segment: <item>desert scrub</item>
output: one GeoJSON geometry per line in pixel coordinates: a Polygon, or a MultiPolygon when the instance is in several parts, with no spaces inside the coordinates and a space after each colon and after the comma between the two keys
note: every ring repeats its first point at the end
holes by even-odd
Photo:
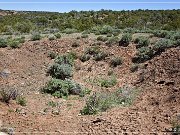
{"type": "Polygon", "coordinates": [[[18,96],[16,100],[17,104],[21,105],[22,106],[26,106],[27,102],[25,98],[26,97],[18,96]]]}
{"type": "Polygon", "coordinates": [[[132,39],[132,35],[128,33],[124,34],[123,33],[121,40],[119,42],[119,46],[122,46],[127,47],[131,41],[132,39]]]}
{"type": "Polygon", "coordinates": [[[11,88],[5,88],[7,89],[3,88],[0,90],[0,99],[2,102],[9,103],[10,100],[14,100],[19,96],[19,92],[15,89],[11,88]]]}
{"type": "Polygon", "coordinates": [[[90,48],[86,48],[85,53],[86,54],[94,55],[99,53],[100,51],[100,50],[99,46],[94,46],[90,48]]]}
{"type": "Polygon", "coordinates": [[[86,102],[86,103],[84,107],[80,112],[82,115],[94,115],[98,113],[98,112],[102,112],[106,111],[106,110],[118,105],[127,106],[131,105],[136,96],[137,90],[129,86],[122,86],[124,87],[120,88],[114,92],[110,93],[105,92],[101,93],[94,93],[90,96],[86,102]]]}
{"type": "Polygon", "coordinates": [[[74,57],[72,55],[68,54],[60,56],[58,56],[56,57],[55,62],[48,70],[47,73],[53,77],[59,79],[65,80],[67,78],[71,78],[73,74],[73,69],[74,57]]]}
{"type": "Polygon", "coordinates": [[[98,80],[99,86],[107,88],[115,86],[117,84],[117,80],[115,76],[113,75],[114,76],[109,76],[111,77],[107,79],[103,79],[103,78],[98,80]]]}
{"type": "Polygon", "coordinates": [[[85,95],[89,95],[91,92],[91,90],[87,88],[83,88],[79,95],[80,97],[84,97],[85,95]]]}
{"type": "Polygon", "coordinates": [[[54,36],[58,39],[62,38],[61,37],[61,34],[59,33],[55,33],[54,36]]]}
{"type": "Polygon", "coordinates": [[[81,55],[79,59],[83,62],[88,61],[91,57],[91,55],[87,54],[83,54],[82,57],[81,55]]]}
{"type": "Polygon", "coordinates": [[[167,48],[173,47],[174,46],[172,41],[168,39],[161,39],[155,43],[153,47],[153,50],[156,52],[161,52],[165,50],[167,48]]]}
{"type": "Polygon", "coordinates": [[[122,64],[122,58],[118,57],[114,57],[110,62],[110,66],[113,67],[117,67],[117,66],[122,64]]]}
{"type": "Polygon", "coordinates": [[[0,48],[8,47],[7,46],[7,40],[3,38],[0,38],[0,48]]]}
{"type": "Polygon", "coordinates": [[[40,40],[41,39],[41,35],[38,33],[33,33],[31,37],[32,42],[33,41],[40,40]]]}
{"type": "Polygon", "coordinates": [[[100,53],[95,54],[93,59],[96,61],[106,60],[104,59],[108,56],[107,53],[103,52],[98,52],[100,53]]]}
{"type": "Polygon", "coordinates": [[[48,38],[51,42],[51,40],[55,40],[56,38],[56,36],[52,34],[48,36],[48,38]]]}
{"type": "Polygon", "coordinates": [[[106,41],[106,45],[110,46],[119,42],[119,38],[117,37],[113,36],[111,37],[106,41]]]}
{"type": "Polygon", "coordinates": [[[78,32],[76,29],[74,29],[66,28],[63,32],[63,33],[70,34],[78,32]]]}
{"type": "Polygon", "coordinates": [[[139,48],[136,54],[132,59],[132,62],[135,63],[141,63],[151,59],[154,55],[154,53],[153,49],[152,49],[148,47],[142,47],[140,48],[139,48]]]}
{"type": "Polygon", "coordinates": [[[108,37],[102,36],[98,36],[97,39],[97,41],[101,41],[104,42],[108,40],[108,37]]]}
{"type": "Polygon", "coordinates": [[[16,49],[14,48],[19,48],[20,46],[20,42],[18,40],[14,39],[15,40],[10,40],[8,43],[8,44],[10,47],[16,49]]]}
{"type": "Polygon", "coordinates": [[[42,90],[42,92],[47,93],[59,98],[66,97],[68,97],[69,94],[78,95],[81,93],[81,88],[80,84],[73,82],[75,81],[69,80],[65,80],[55,79],[51,79],[45,86],[42,90]]]}
{"type": "Polygon", "coordinates": [[[135,39],[134,43],[138,44],[136,45],[136,49],[137,48],[145,47],[149,45],[150,43],[149,39],[146,37],[139,37],[135,39]]]}

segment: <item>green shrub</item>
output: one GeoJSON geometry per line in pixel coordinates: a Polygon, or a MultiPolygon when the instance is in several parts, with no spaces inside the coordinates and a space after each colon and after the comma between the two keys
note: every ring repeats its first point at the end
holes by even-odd
{"type": "Polygon", "coordinates": [[[70,94],[77,95],[79,95],[81,93],[81,89],[82,89],[80,85],[76,83],[71,80],[65,80],[55,79],[51,79],[45,86],[42,90],[43,91],[41,92],[48,93],[59,98],[66,97],[70,94]]]}
{"type": "Polygon", "coordinates": [[[122,46],[126,47],[127,46],[128,46],[131,41],[132,37],[132,35],[130,34],[123,34],[121,40],[119,41],[119,45],[122,46]]]}
{"type": "Polygon", "coordinates": [[[104,42],[108,40],[108,37],[100,36],[99,37],[98,35],[97,40],[100,41],[104,42]]]}
{"type": "Polygon", "coordinates": [[[41,39],[41,35],[39,33],[36,33],[32,34],[31,40],[33,41],[40,40],[41,39]]]}
{"type": "Polygon", "coordinates": [[[114,36],[111,37],[107,40],[106,45],[110,45],[115,44],[119,42],[119,38],[114,36]]]}
{"type": "Polygon", "coordinates": [[[19,43],[24,43],[25,41],[25,37],[23,36],[20,37],[15,39],[17,41],[19,41],[19,43]]]}
{"type": "Polygon", "coordinates": [[[48,38],[51,42],[51,40],[55,40],[56,39],[55,35],[52,34],[48,36],[48,38]]]}
{"type": "Polygon", "coordinates": [[[83,96],[87,95],[91,93],[91,90],[87,88],[83,88],[85,89],[82,89],[81,93],[78,95],[81,97],[85,97],[83,96]]]}
{"type": "Polygon", "coordinates": [[[135,57],[132,58],[132,62],[137,63],[145,62],[145,61],[149,60],[154,56],[154,52],[153,49],[152,49],[148,47],[143,47],[139,48],[137,53],[136,53],[135,57]]]}
{"type": "Polygon", "coordinates": [[[87,61],[92,57],[88,54],[83,54],[80,58],[81,61],[83,62],[87,61]]]}
{"type": "Polygon", "coordinates": [[[57,34],[54,34],[57,39],[61,38],[61,34],[59,33],[55,33],[57,34]]]}
{"type": "Polygon", "coordinates": [[[8,47],[7,46],[7,40],[3,38],[0,38],[0,48],[8,47]]]}
{"type": "Polygon", "coordinates": [[[26,97],[19,96],[16,100],[17,104],[21,105],[22,106],[26,106],[27,102],[25,98],[26,97]]]}
{"type": "Polygon", "coordinates": [[[136,92],[138,92],[131,87],[129,86],[125,86],[121,88],[112,93],[94,93],[90,96],[86,102],[85,106],[84,107],[80,112],[82,115],[94,115],[98,113],[98,112],[102,112],[106,111],[106,110],[118,105],[127,106],[131,105],[136,96],[136,92]]]}
{"type": "Polygon", "coordinates": [[[110,66],[113,67],[117,67],[117,66],[122,64],[122,58],[118,57],[113,58],[110,62],[110,66]]]}
{"type": "Polygon", "coordinates": [[[82,33],[81,38],[88,38],[88,34],[83,34],[82,33]]]}
{"type": "Polygon", "coordinates": [[[73,74],[73,70],[71,65],[67,64],[60,64],[56,63],[50,67],[48,71],[48,75],[49,74],[53,77],[58,79],[62,79],[63,80],[67,78],[71,78],[73,74]]]}
{"type": "Polygon", "coordinates": [[[136,46],[136,48],[139,48],[144,47],[149,45],[150,43],[149,39],[145,37],[139,37],[135,39],[134,42],[134,43],[138,44],[136,46]]]}
{"type": "Polygon", "coordinates": [[[104,60],[107,56],[107,54],[103,52],[99,52],[99,53],[94,55],[94,59],[95,61],[99,61],[104,60]]]}
{"type": "Polygon", "coordinates": [[[153,49],[157,52],[161,52],[165,50],[163,49],[169,48],[173,46],[173,42],[171,40],[167,39],[161,39],[155,43],[153,47],[153,49]]]}
{"type": "Polygon", "coordinates": [[[32,28],[31,23],[23,22],[18,22],[15,26],[15,27],[18,32],[25,33],[29,33],[32,28]]]}
{"type": "Polygon", "coordinates": [[[82,35],[85,35],[90,34],[90,31],[88,30],[86,30],[82,32],[82,35]]]}
{"type": "Polygon", "coordinates": [[[158,31],[160,30],[156,30],[153,32],[154,36],[162,38],[164,38],[168,35],[168,31],[162,30],[158,31]]]}
{"type": "Polygon", "coordinates": [[[100,28],[100,33],[103,34],[105,34],[112,33],[113,29],[112,27],[108,25],[104,25],[102,28],[101,30],[100,28]]]}
{"type": "Polygon", "coordinates": [[[110,78],[106,79],[100,79],[99,82],[100,86],[103,87],[107,88],[115,86],[117,84],[117,80],[115,76],[111,76],[110,78]]]}
{"type": "Polygon", "coordinates": [[[11,48],[19,48],[20,46],[19,47],[20,43],[20,42],[16,40],[10,40],[8,43],[11,48]]]}
{"type": "Polygon", "coordinates": [[[85,50],[85,54],[87,54],[94,55],[99,53],[100,52],[100,48],[97,46],[93,46],[95,47],[88,48],[85,50]]]}
{"type": "Polygon", "coordinates": [[[74,57],[71,55],[67,55],[69,54],[65,55],[61,55],[56,57],[55,62],[56,63],[61,65],[62,64],[67,64],[71,66],[73,66],[74,62],[74,57]]]}
{"type": "Polygon", "coordinates": [[[108,32],[107,37],[111,37],[112,35],[113,34],[109,33],[108,32]]]}
{"type": "MultiPolygon", "coordinates": [[[[71,58],[73,60],[77,59],[78,57],[76,52],[70,51],[71,52],[67,53],[67,57],[71,58]]],[[[73,63],[73,62],[72,61],[72,63],[73,63]]]]}
{"type": "Polygon", "coordinates": [[[76,29],[74,29],[66,28],[63,32],[67,34],[70,34],[78,32],[76,29]]]}
{"type": "Polygon", "coordinates": [[[172,34],[171,39],[174,40],[179,40],[180,38],[180,32],[175,32],[177,33],[172,34]]]}

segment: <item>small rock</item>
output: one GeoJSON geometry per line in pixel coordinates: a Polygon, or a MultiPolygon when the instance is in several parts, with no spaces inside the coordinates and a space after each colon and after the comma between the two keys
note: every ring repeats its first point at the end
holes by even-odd
{"type": "Polygon", "coordinates": [[[52,114],[57,115],[59,115],[59,110],[52,110],[52,114]]]}
{"type": "Polygon", "coordinates": [[[4,69],[1,73],[0,71],[0,75],[2,78],[6,78],[10,75],[8,74],[11,74],[10,70],[8,69],[4,69]]]}

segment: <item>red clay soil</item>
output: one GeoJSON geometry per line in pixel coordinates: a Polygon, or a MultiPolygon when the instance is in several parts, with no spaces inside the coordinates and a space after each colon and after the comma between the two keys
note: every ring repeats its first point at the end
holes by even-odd
{"type": "Polygon", "coordinates": [[[78,41],[80,46],[76,48],[70,47],[75,40],[76,39],[59,39],[61,40],[51,41],[45,40],[34,42],[27,42],[19,49],[0,48],[0,72],[5,69],[9,71],[10,73],[8,77],[0,77],[0,87],[12,87],[19,90],[26,98],[28,104],[24,107],[17,105],[15,101],[11,101],[9,105],[0,102],[0,119],[2,122],[2,127],[14,128],[15,134],[124,134],[170,134],[166,132],[172,127],[172,123],[180,114],[180,52],[179,48],[174,48],[167,50],[159,56],[155,57],[151,61],[144,63],[138,71],[132,74],[129,69],[132,64],[131,59],[135,52],[135,48],[132,44],[125,48],[116,46],[108,47],[102,43],[100,46],[101,50],[106,51],[109,55],[104,61],[96,62],[92,60],[82,63],[78,58],[75,62],[75,66],[73,79],[77,82],[95,91],[112,91],[126,84],[137,86],[141,91],[131,107],[116,107],[107,111],[94,116],[83,116],[78,114],[83,107],[87,96],[83,98],[76,96],[71,96],[67,99],[57,99],[50,95],[46,94],[41,94],[40,90],[50,78],[46,74],[47,68],[54,62],[48,56],[49,51],[55,51],[60,54],[72,51],[76,52],[80,56],[87,47],[91,45],[94,41],[93,39],[82,39],[78,41]],[[117,85],[108,89],[93,85],[86,81],[88,79],[92,79],[98,76],[107,77],[108,71],[112,71],[116,74],[118,81],[117,85]],[[108,62],[115,56],[123,57],[123,64],[115,68],[110,68],[108,62]],[[58,105],[54,108],[47,105],[49,101],[57,102],[58,105]]]}

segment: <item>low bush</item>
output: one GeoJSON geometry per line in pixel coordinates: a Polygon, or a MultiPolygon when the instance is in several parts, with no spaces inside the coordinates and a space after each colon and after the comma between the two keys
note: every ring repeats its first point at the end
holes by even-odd
{"type": "Polygon", "coordinates": [[[114,36],[111,37],[107,40],[106,45],[112,46],[110,45],[115,44],[119,42],[119,38],[114,36]]]}
{"type": "Polygon", "coordinates": [[[87,54],[83,54],[80,58],[81,61],[83,62],[88,61],[91,57],[91,55],[87,54]]]}
{"type": "Polygon", "coordinates": [[[22,106],[26,106],[27,102],[25,98],[26,97],[19,96],[19,98],[18,96],[16,100],[17,104],[18,104],[22,106]]]}
{"type": "Polygon", "coordinates": [[[168,31],[162,30],[156,30],[153,32],[154,36],[162,38],[164,38],[168,35],[168,31]]]}
{"type": "Polygon", "coordinates": [[[57,33],[53,35],[58,39],[61,38],[61,34],[59,33],[57,33]]]}
{"type": "Polygon", "coordinates": [[[79,47],[81,45],[77,42],[73,42],[71,46],[74,47],[79,47]]]}
{"type": "Polygon", "coordinates": [[[48,71],[48,75],[49,74],[53,77],[59,79],[65,80],[67,78],[71,78],[73,74],[73,70],[71,65],[67,64],[60,64],[56,63],[50,67],[48,71]]]}
{"type": "Polygon", "coordinates": [[[100,52],[100,48],[98,46],[94,46],[90,48],[88,48],[85,50],[85,54],[95,55],[99,53],[100,52]]]}
{"type": "Polygon", "coordinates": [[[117,67],[117,66],[122,64],[122,58],[118,57],[113,58],[110,62],[110,66],[113,67],[117,67]]]}
{"type": "Polygon", "coordinates": [[[59,98],[66,97],[68,97],[69,94],[78,95],[81,93],[81,89],[82,89],[80,85],[71,80],[65,80],[55,79],[51,79],[45,86],[42,90],[42,92],[51,94],[52,95],[59,98]]]}
{"type": "Polygon", "coordinates": [[[106,34],[111,33],[113,32],[113,28],[112,27],[108,25],[104,25],[100,30],[101,35],[102,34],[106,34]]]}
{"type": "Polygon", "coordinates": [[[103,52],[99,52],[99,53],[94,55],[94,59],[95,61],[99,61],[104,60],[107,56],[107,54],[103,52]]]}
{"type": "Polygon", "coordinates": [[[18,96],[19,94],[17,90],[15,89],[11,89],[13,88],[7,89],[4,88],[0,90],[0,99],[2,102],[9,103],[10,100],[15,100],[18,96]]]}
{"type": "Polygon", "coordinates": [[[8,47],[7,46],[7,40],[3,38],[0,38],[0,48],[8,47]]]}
{"type": "Polygon", "coordinates": [[[56,36],[52,34],[48,36],[48,38],[51,42],[51,40],[55,40],[56,38],[56,36]]]}
{"type": "Polygon", "coordinates": [[[154,56],[154,52],[153,49],[152,49],[148,47],[143,47],[139,48],[137,53],[136,53],[135,57],[132,58],[132,62],[137,63],[145,62],[146,61],[150,59],[154,56]]]}
{"type": "Polygon", "coordinates": [[[82,89],[81,93],[78,95],[81,97],[85,97],[83,96],[87,95],[91,93],[91,90],[87,88],[83,88],[85,89],[82,89]]]}
{"type": "Polygon", "coordinates": [[[165,50],[167,48],[173,47],[173,42],[171,40],[167,39],[161,39],[155,43],[153,47],[154,51],[157,52],[161,52],[165,50]]]}
{"type": "Polygon", "coordinates": [[[17,40],[10,40],[8,43],[8,45],[12,48],[19,48],[20,46],[20,42],[17,40]]]}
{"type": "Polygon", "coordinates": [[[98,113],[98,112],[102,112],[106,111],[106,110],[118,105],[126,106],[131,105],[136,95],[136,93],[137,91],[131,87],[127,86],[125,86],[121,88],[112,93],[94,93],[90,96],[86,102],[86,104],[82,110],[79,112],[83,115],[94,115],[98,113]]]}
{"type": "Polygon", "coordinates": [[[70,34],[78,32],[76,29],[74,29],[66,28],[63,32],[63,33],[70,34]]]}
{"type": "Polygon", "coordinates": [[[115,86],[117,84],[117,80],[115,76],[111,76],[110,78],[106,79],[99,79],[98,82],[99,80],[99,84],[102,88],[103,87],[107,88],[115,86]]]}
{"type": "Polygon", "coordinates": [[[132,35],[127,33],[128,34],[123,34],[121,40],[119,42],[119,46],[124,46],[124,47],[128,46],[132,39],[132,35]]]}
{"type": "Polygon", "coordinates": [[[145,47],[149,45],[150,43],[149,39],[145,37],[139,37],[135,39],[134,42],[135,43],[137,44],[136,47],[137,48],[145,47]]]}
{"type": "Polygon", "coordinates": [[[97,40],[100,41],[104,42],[108,40],[108,37],[100,36],[99,37],[98,35],[97,40]]]}
{"type": "Polygon", "coordinates": [[[34,33],[33,35],[32,33],[31,40],[33,41],[40,40],[41,39],[41,35],[38,33],[34,33]]]}
{"type": "Polygon", "coordinates": [[[56,63],[61,65],[62,64],[67,64],[71,66],[73,66],[74,62],[74,59],[72,55],[71,55],[65,54],[67,55],[61,55],[56,57],[55,62],[56,63]]]}

